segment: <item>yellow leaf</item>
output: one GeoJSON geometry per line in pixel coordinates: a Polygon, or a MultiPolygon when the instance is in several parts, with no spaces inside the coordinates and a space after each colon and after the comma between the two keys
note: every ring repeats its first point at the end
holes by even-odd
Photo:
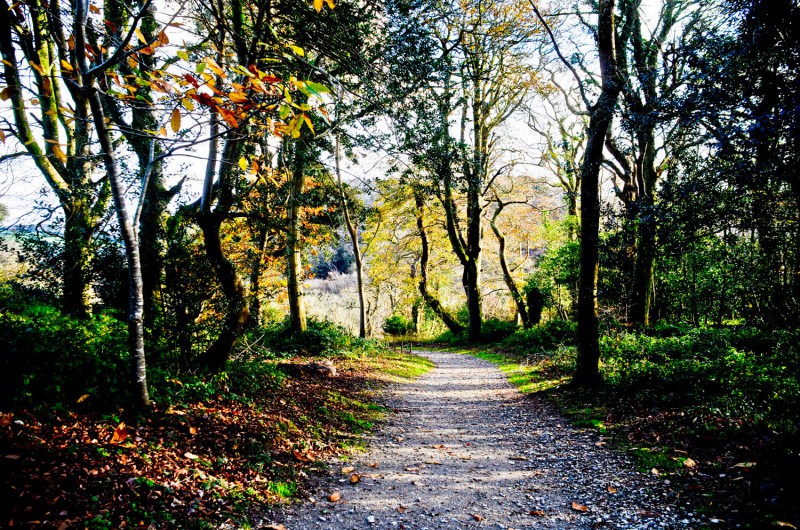
{"type": "Polygon", "coordinates": [[[76,402],[78,403],[82,403],[84,401],[89,398],[89,394],[84,394],[78,398],[76,402]]]}
{"type": "Polygon", "coordinates": [[[139,28],[134,29],[134,33],[138,39],[142,44],[147,44],[147,41],[142,33],[139,28]]]}
{"type": "Polygon", "coordinates": [[[301,47],[294,45],[288,45],[288,46],[296,55],[300,56],[304,56],[304,49],[301,47]]]}
{"type": "Polygon", "coordinates": [[[162,136],[166,137],[167,135],[167,131],[165,127],[161,127],[159,131],[159,135],[162,136]]]}
{"type": "Polygon", "coordinates": [[[245,157],[241,157],[238,162],[239,167],[242,171],[246,171],[248,169],[248,165],[247,161],[245,157]]]}
{"type": "Polygon", "coordinates": [[[171,128],[174,133],[176,133],[180,130],[181,124],[181,115],[179,109],[175,108],[171,114],[170,123],[171,128]]]}
{"type": "Polygon", "coordinates": [[[178,58],[179,58],[186,61],[190,60],[187,52],[183,50],[179,50],[176,54],[178,58]]]}
{"type": "Polygon", "coordinates": [[[248,97],[242,93],[240,92],[232,92],[229,94],[229,98],[232,102],[237,103],[244,103],[248,101],[248,97]]]}
{"type": "Polygon", "coordinates": [[[60,61],[62,69],[63,70],[67,72],[71,72],[75,70],[74,69],[70,63],[63,59],[60,61]]]}
{"type": "Polygon", "coordinates": [[[330,9],[334,9],[334,1],[332,0],[325,0],[330,9]]]}
{"type": "Polygon", "coordinates": [[[5,101],[9,99],[11,95],[11,89],[10,87],[6,87],[1,91],[0,92],[0,100],[5,101]]]}
{"type": "Polygon", "coordinates": [[[195,108],[193,103],[190,98],[185,98],[181,100],[183,106],[187,111],[192,112],[195,108]]]}
{"type": "Polygon", "coordinates": [[[221,68],[213,58],[209,57],[204,60],[204,61],[207,66],[217,75],[224,78],[224,73],[221,68]]]}
{"type": "Polygon", "coordinates": [[[66,155],[61,149],[58,145],[53,145],[52,148],[53,155],[60,161],[63,163],[67,163],[67,157],[66,155]]]}
{"type": "Polygon", "coordinates": [[[312,123],[310,119],[307,114],[302,114],[303,121],[304,121],[313,134],[315,134],[314,128],[312,123]]]}
{"type": "Polygon", "coordinates": [[[314,9],[318,12],[320,12],[321,11],[323,6],[324,0],[313,0],[314,9]]]}
{"type": "Polygon", "coordinates": [[[327,499],[331,502],[336,502],[340,500],[341,498],[341,493],[338,491],[331,493],[327,499]]]}

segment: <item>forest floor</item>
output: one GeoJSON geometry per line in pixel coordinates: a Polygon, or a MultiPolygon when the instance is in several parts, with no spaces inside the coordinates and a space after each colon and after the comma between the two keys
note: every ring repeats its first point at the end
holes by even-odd
{"type": "Polygon", "coordinates": [[[518,528],[691,528],[720,527],[724,521],[712,514],[698,514],[672,486],[668,478],[636,470],[634,462],[624,453],[608,447],[607,440],[595,430],[572,427],[545,399],[521,394],[492,363],[468,355],[431,351],[419,353],[434,361],[437,368],[412,382],[396,385],[386,397],[386,406],[395,412],[370,441],[371,450],[353,459],[333,462],[327,471],[312,478],[305,493],[306,501],[266,513],[259,522],[273,525],[266,528],[311,529],[393,528],[405,529],[518,528]]]}

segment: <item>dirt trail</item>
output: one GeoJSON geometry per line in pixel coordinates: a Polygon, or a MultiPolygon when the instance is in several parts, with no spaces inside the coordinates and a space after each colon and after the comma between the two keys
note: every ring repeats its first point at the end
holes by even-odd
{"type": "Polygon", "coordinates": [[[284,523],[289,530],[384,528],[388,529],[525,528],[550,529],[575,528],[696,528],[709,523],[680,505],[667,480],[634,471],[633,464],[618,452],[604,448],[600,435],[575,429],[542,401],[522,396],[491,363],[468,356],[439,352],[418,352],[434,361],[437,368],[412,383],[395,386],[388,395],[386,405],[395,412],[370,442],[371,450],[347,464],[333,463],[329,472],[313,479],[308,501],[270,514],[266,521],[284,523]],[[341,466],[354,466],[362,481],[353,486],[341,471],[341,466]],[[327,498],[333,491],[341,491],[341,500],[334,503],[327,498]]]}

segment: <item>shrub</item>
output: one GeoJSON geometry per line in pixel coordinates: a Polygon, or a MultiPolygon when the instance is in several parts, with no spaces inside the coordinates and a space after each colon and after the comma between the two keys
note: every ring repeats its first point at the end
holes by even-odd
{"type": "Polygon", "coordinates": [[[392,315],[391,317],[387,318],[382,328],[386,334],[396,336],[408,334],[414,330],[414,322],[401,315],[392,315]]]}
{"type": "Polygon", "coordinates": [[[0,353],[2,374],[0,374],[0,402],[7,404],[13,402],[23,407],[38,404],[74,404],[80,396],[88,393],[92,406],[112,407],[127,402],[132,371],[127,348],[127,325],[106,313],[97,315],[85,320],[74,319],[47,305],[29,301],[25,307],[4,292],[0,297],[0,353]]]}
{"type": "Polygon", "coordinates": [[[517,351],[544,350],[553,350],[562,345],[572,345],[576,344],[576,340],[577,324],[575,322],[553,319],[528,329],[520,330],[507,338],[503,343],[504,346],[517,351]]]}
{"type": "Polygon", "coordinates": [[[487,342],[498,342],[513,334],[517,330],[518,326],[515,322],[496,319],[488,319],[482,323],[482,341],[487,342]]]}
{"type": "Polygon", "coordinates": [[[279,357],[298,356],[325,356],[338,355],[354,347],[358,347],[362,344],[342,327],[329,321],[309,318],[307,322],[307,331],[299,334],[292,334],[290,326],[290,322],[288,318],[281,322],[272,324],[263,329],[263,345],[274,355],[279,357]]]}

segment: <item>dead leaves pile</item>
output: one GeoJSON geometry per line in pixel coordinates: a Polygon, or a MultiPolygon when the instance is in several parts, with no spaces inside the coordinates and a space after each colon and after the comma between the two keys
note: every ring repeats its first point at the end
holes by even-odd
{"type": "MultiPolygon", "coordinates": [[[[344,409],[346,400],[330,401],[321,386],[355,398],[365,380],[362,374],[350,374],[336,379],[287,385],[278,392],[266,393],[248,404],[219,395],[204,403],[186,403],[170,407],[157,406],[150,417],[134,425],[100,414],[0,412],[0,492],[7,507],[0,511],[0,527],[22,527],[83,528],[90,520],[94,526],[122,527],[146,526],[157,520],[179,529],[201,519],[216,525],[239,516],[246,507],[280,499],[273,484],[294,482],[303,469],[332,454],[337,437],[347,432],[347,425],[337,423],[336,414],[318,412],[344,409]]],[[[355,484],[361,477],[353,472],[349,480],[355,484]]]]}

